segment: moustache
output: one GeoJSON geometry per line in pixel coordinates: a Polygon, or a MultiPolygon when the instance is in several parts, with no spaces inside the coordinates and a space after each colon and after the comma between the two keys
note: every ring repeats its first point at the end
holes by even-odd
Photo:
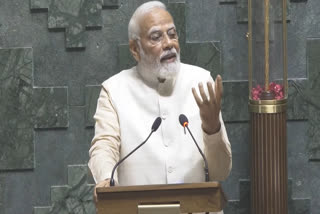
{"type": "Polygon", "coordinates": [[[161,54],[160,58],[160,62],[161,62],[168,59],[175,57],[177,57],[177,52],[175,48],[173,48],[173,49],[165,51],[161,54]]]}

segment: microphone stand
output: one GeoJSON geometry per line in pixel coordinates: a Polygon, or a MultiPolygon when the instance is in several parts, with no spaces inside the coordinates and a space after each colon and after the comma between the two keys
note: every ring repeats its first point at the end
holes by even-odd
{"type": "Polygon", "coordinates": [[[205,165],[204,169],[205,173],[205,181],[208,182],[209,182],[209,173],[207,160],[205,156],[197,143],[195,139],[188,126],[188,125],[183,126],[186,127],[191,136],[199,151],[204,160],[205,165]]]}
{"type": "Polygon", "coordinates": [[[152,130],[149,135],[146,139],[145,141],[144,141],[128,154],[122,159],[118,162],[117,163],[114,167],[112,171],[111,177],[110,180],[110,186],[115,186],[114,177],[114,173],[116,168],[126,159],[133,153],[148,141],[148,140],[155,130],[152,130]]]}
{"type": "Polygon", "coordinates": [[[144,144],[145,144],[153,133],[154,132],[158,129],[162,121],[160,117],[157,117],[153,123],[152,128],[151,126],[151,131],[149,135],[146,139],[146,140],[141,143],[141,144],[128,154],[122,159],[116,163],[116,164],[113,169],[112,172],[110,180],[110,186],[114,186],[115,185],[114,180],[114,173],[116,168],[127,158],[138,149],[144,144]]]}

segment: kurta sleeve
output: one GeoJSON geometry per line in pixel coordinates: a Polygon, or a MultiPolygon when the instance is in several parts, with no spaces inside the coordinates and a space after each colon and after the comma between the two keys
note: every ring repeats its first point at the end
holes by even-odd
{"type": "Polygon", "coordinates": [[[215,181],[220,181],[225,180],[228,176],[231,170],[232,166],[232,159],[231,146],[229,141],[224,123],[222,119],[221,112],[219,116],[221,125],[220,130],[216,133],[211,135],[207,135],[204,131],[203,133],[203,137],[205,148],[205,155],[207,159],[208,163],[209,172],[210,180],[215,181]]]}
{"type": "MultiPolygon", "coordinates": [[[[93,139],[91,143],[91,147],[89,151],[89,155],[90,157],[88,165],[90,169],[94,179],[96,183],[111,177],[111,173],[114,166],[119,159],[120,143],[120,132],[118,116],[116,112],[106,88],[102,87],[100,94],[98,99],[96,112],[94,116],[95,122],[95,134],[93,139]]],[[[115,181],[118,181],[117,177],[117,173],[115,173],[115,181]]]]}

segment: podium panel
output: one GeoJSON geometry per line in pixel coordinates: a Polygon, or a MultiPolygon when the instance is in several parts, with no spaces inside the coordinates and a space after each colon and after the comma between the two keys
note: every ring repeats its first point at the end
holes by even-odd
{"type": "Polygon", "coordinates": [[[138,214],[180,214],[180,204],[156,204],[154,205],[138,205],[138,214]]]}
{"type": "Polygon", "coordinates": [[[119,186],[103,188],[97,188],[98,202],[96,205],[98,214],[138,214],[138,207],[140,207],[148,205],[170,205],[179,204],[180,213],[214,212],[221,211],[226,203],[226,198],[219,183],[217,182],[207,182],[205,183],[179,184],[159,185],[128,186],[119,186]]]}

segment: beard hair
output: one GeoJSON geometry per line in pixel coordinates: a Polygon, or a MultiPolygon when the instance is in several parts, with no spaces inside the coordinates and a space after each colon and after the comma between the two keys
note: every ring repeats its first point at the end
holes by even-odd
{"type": "Polygon", "coordinates": [[[141,60],[138,63],[137,67],[138,71],[143,78],[147,81],[151,83],[156,83],[167,80],[175,80],[179,72],[180,68],[180,55],[175,48],[163,52],[160,57],[155,57],[145,54],[145,53],[142,48],[140,42],[138,42],[140,51],[140,56],[141,60]],[[160,60],[162,57],[168,54],[172,54],[173,53],[177,54],[176,55],[176,60],[173,62],[169,63],[163,62],[165,63],[161,63],[160,60]]]}

